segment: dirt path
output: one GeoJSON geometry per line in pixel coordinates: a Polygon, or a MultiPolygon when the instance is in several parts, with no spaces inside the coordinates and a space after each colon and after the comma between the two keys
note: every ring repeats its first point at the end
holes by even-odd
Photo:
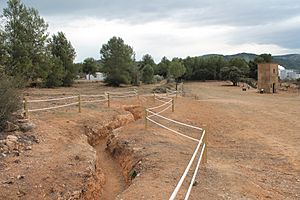
{"type": "Polygon", "coordinates": [[[95,148],[97,152],[97,159],[98,165],[102,170],[104,174],[105,178],[105,183],[103,186],[103,191],[101,196],[101,200],[112,200],[116,198],[118,194],[120,194],[125,188],[125,182],[121,172],[120,167],[117,162],[113,159],[111,155],[108,154],[105,149],[106,147],[106,143],[103,139],[95,148]]]}

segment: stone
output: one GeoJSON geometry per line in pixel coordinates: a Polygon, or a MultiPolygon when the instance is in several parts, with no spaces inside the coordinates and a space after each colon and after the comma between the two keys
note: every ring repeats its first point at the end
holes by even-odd
{"type": "Polygon", "coordinates": [[[23,179],[26,177],[23,175],[18,175],[17,178],[18,180],[23,179]]]}
{"type": "Polygon", "coordinates": [[[18,118],[17,123],[21,124],[25,123],[29,123],[29,119],[19,119],[18,118]]]}
{"type": "Polygon", "coordinates": [[[4,131],[9,132],[13,132],[14,131],[19,130],[19,126],[11,122],[7,121],[6,121],[4,125],[4,131]]]}
{"type": "Polygon", "coordinates": [[[14,142],[17,142],[18,138],[17,136],[12,135],[8,135],[6,139],[6,143],[8,141],[14,142]]]}
{"type": "Polygon", "coordinates": [[[20,130],[23,132],[27,132],[35,128],[35,124],[28,122],[30,123],[26,123],[20,124],[20,130]]]}
{"type": "Polygon", "coordinates": [[[4,184],[11,184],[15,183],[11,180],[7,180],[2,182],[4,184]]]}
{"type": "Polygon", "coordinates": [[[25,150],[32,150],[32,146],[27,146],[26,145],[25,150]]]}
{"type": "Polygon", "coordinates": [[[82,192],[80,191],[74,191],[71,195],[72,196],[68,199],[72,200],[71,199],[73,200],[74,199],[79,199],[81,196],[82,192]]]}

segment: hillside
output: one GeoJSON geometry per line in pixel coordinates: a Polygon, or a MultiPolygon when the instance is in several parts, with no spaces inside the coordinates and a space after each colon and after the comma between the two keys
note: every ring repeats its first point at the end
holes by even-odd
{"type": "MultiPolygon", "coordinates": [[[[288,55],[283,55],[273,56],[274,63],[275,62],[276,62],[281,65],[288,69],[295,69],[300,70],[300,54],[286,54],[288,55]]],[[[246,60],[248,63],[250,60],[254,60],[257,55],[258,54],[246,53],[238,53],[240,54],[229,55],[211,54],[203,55],[202,57],[221,56],[222,56],[227,60],[231,59],[232,58],[242,58],[246,60]]]]}

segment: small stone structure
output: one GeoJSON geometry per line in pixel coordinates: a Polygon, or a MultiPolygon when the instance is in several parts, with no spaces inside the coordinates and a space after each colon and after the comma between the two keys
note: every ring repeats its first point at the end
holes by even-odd
{"type": "Polygon", "coordinates": [[[260,92],[263,88],[263,92],[270,93],[275,93],[279,85],[278,74],[278,64],[274,63],[262,63],[258,64],[258,89],[260,92]]]}

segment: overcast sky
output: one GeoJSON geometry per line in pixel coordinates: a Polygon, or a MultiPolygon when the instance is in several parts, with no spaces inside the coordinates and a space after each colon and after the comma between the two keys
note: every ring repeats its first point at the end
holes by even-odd
{"type": "MultiPolygon", "coordinates": [[[[58,31],[63,31],[76,49],[77,55],[76,61],[81,61],[87,57],[101,58],[99,52],[102,44],[106,43],[113,36],[122,37],[126,43],[133,47],[137,60],[148,52],[158,62],[164,55],[169,58],[178,57],[194,56],[213,53],[226,54],[231,54],[243,52],[256,53],[271,53],[275,55],[291,53],[300,53],[300,0],[150,0],[146,1],[136,0],[22,0],[26,5],[38,9],[40,13],[49,24],[49,31],[52,35],[58,31]]],[[[1,12],[7,1],[0,0],[1,12]]]]}

